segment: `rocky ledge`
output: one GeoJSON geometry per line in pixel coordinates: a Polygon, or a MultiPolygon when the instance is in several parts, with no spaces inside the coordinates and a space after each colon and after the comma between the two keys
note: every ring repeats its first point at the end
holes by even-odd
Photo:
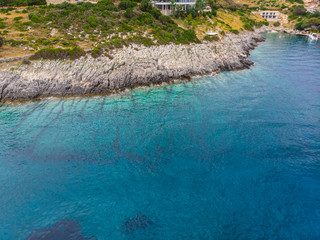
{"type": "Polygon", "coordinates": [[[251,32],[245,32],[237,35],[233,34],[229,34],[223,37],[220,41],[197,44],[185,45],[168,45],[148,47],[136,46],[132,46],[112,51],[113,60],[105,57],[92,58],[90,55],[73,61],[67,60],[45,60],[35,61],[28,65],[24,64],[13,70],[9,68],[0,70],[0,102],[11,101],[22,101],[51,96],[68,96],[105,94],[120,91],[126,88],[132,88],[138,86],[145,86],[153,84],[159,84],[163,82],[168,82],[173,79],[187,79],[194,75],[208,74],[219,71],[232,70],[237,70],[247,68],[254,63],[247,59],[250,50],[257,46],[258,43],[265,39],[257,33],[251,32]]]}

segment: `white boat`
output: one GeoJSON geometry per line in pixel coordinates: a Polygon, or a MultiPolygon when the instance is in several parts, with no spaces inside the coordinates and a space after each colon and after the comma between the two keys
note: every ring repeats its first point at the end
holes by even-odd
{"type": "Polygon", "coordinates": [[[313,41],[317,41],[318,39],[318,35],[315,33],[312,33],[308,34],[309,39],[313,41]]]}
{"type": "Polygon", "coordinates": [[[206,32],[206,34],[210,36],[218,35],[218,33],[211,31],[206,32]]]}

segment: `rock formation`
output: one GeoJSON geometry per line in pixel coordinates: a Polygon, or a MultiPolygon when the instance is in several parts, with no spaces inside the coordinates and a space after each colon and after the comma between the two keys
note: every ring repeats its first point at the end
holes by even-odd
{"type": "Polygon", "coordinates": [[[95,59],[88,55],[77,60],[72,61],[68,60],[43,60],[35,61],[28,65],[24,64],[13,71],[9,69],[4,69],[0,70],[0,102],[9,101],[20,101],[36,99],[40,97],[57,96],[68,96],[105,94],[120,91],[126,88],[132,88],[138,86],[156,84],[164,82],[168,82],[173,79],[186,79],[193,75],[209,74],[216,71],[235,70],[247,68],[254,63],[247,59],[250,50],[257,46],[257,43],[265,39],[257,33],[251,32],[244,32],[237,35],[233,34],[229,34],[223,37],[220,41],[214,42],[205,42],[200,44],[182,45],[166,45],[147,47],[134,45],[120,49],[112,50],[113,59],[103,56],[95,59]]]}

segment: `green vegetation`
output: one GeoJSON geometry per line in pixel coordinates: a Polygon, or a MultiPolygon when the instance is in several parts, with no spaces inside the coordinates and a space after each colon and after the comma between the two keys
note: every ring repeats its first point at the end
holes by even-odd
{"type": "Polygon", "coordinates": [[[302,0],[288,0],[288,2],[292,3],[290,4],[299,3],[300,4],[304,4],[304,1],[302,0]]]}
{"type": "Polygon", "coordinates": [[[6,25],[4,21],[4,19],[0,18],[0,29],[5,29],[6,25]]]}
{"type": "Polygon", "coordinates": [[[8,6],[25,6],[42,5],[46,5],[46,1],[44,0],[0,0],[0,5],[1,7],[8,6]]]}
{"type": "Polygon", "coordinates": [[[211,36],[207,35],[204,37],[204,40],[211,41],[209,42],[216,41],[220,40],[220,39],[218,35],[211,36]]]}
{"type": "Polygon", "coordinates": [[[119,35],[131,35],[131,32],[135,32],[135,36],[141,36],[146,34],[160,44],[165,44],[169,42],[178,43],[189,43],[198,41],[193,31],[182,29],[168,16],[164,16],[148,2],[142,1],[138,9],[137,3],[129,1],[120,1],[118,8],[110,0],[102,0],[96,4],[86,3],[81,3],[76,5],[65,3],[57,5],[53,5],[34,11],[29,14],[29,18],[32,23],[31,26],[35,28],[56,28],[60,33],[65,35],[64,39],[68,39],[70,44],[86,39],[86,34],[94,41],[100,41],[93,36],[99,35],[99,39],[103,39],[108,42],[107,37],[111,35],[116,40],[118,35],[119,39],[123,39],[119,35]]]}
{"type": "Polygon", "coordinates": [[[54,58],[73,59],[82,55],[78,50],[90,50],[92,57],[98,57],[104,55],[112,58],[110,50],[114,48],[119,48],[133,44],[137,44],[146,46],[159,45],[171,43],[176,44],[182,44],[199,43],[203,38],[209,41],[217,41],[219,37],[205,36],[205,31],[221,29],[221,36],[228,32],[236,34],[243,30],[253,31],[253,28],[268,23],[257,19],[256,15],[252,14],[248,6],[237,4],[230,0],[197,0],[195,7],[190,7],[185,11],[172,2],[173,16],[163,16],[158,9],[153,7],[149,0],[122,0],[116,5],[110,0],[102,0],[95,4],[88,2],[83,2],[76,4],[72,4],[65,2],[61,4],[45,6],[31,6],[37,4],[42,4],[41,0],[7,0],[5,4],[11,7],[1,9],[2,14],[0,20],[0,33],[4,38],[5,49],[10,55],[13,48],[18,49],[20,55],[22,51],[35,54],[34,58],[56,59],[54,58]],[[20,6],[26,5],[30,6],[23,9],[17,9],[10,6],[20,6]],[[204,11],[207,5],[211,7],[212,11],[204,11]],[[12,16],[6,17],[9,12],[12,16]]]}
{"type": "Polygon", "coordinates": [[[275,22],[273,25],[273,26],[278,27],[280,26],[280,22],[275,22]]]}
{"type": "Polygon", "coordinates": [[[34,54],[34,55],[30,57],[31,60],[42,59],[69,59],[74,60],[80,58],[80,57],[85,55],[85,53],[83,49],[76,47],[75,48],[67,49],[57,48],[53,49],[47,48],[49,49],[42,49],[34,54]]]}
{"type": "Polygon", "coordinates": [[[312,28],[317,31],[320,32],[320,12],[318,11],[317,11],[314,13],[307,12],[303,5],[294,5],[290,10],[291,13],[289,17],[289,20],[294,21],[296,21],[295,28],[299,30],[303,30],[305,29],[312,28]]]}

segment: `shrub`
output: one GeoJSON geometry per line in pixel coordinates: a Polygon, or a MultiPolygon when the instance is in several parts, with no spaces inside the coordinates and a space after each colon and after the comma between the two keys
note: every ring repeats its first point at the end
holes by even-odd
{"type": "Polygon", "coordinates": [[[124,23],[122,23],[122,25],[120,29],[118,30],[121,31],[132,31],[134,28],[133,27],[128,25],[124,23]]]}
{"type": "Polygon", "coordinates": [[[147,12],[145,11],[151,11],[152,9],[152,5],[150,1],[148,0],[142,0],[142,2],[141,2],[139,7],[141,11],[147,12]]]}
{"type": "Polygon", "coordinates": [[[58,59],[68,59],[68,58],[72,60],[80,58],[80,57],[85,55],[85,51],[82,49],[78,47],[74,47],[76,48],[67,49],[57,48],[52,49],[48,48],[49,49],[42,49],[37,52],[32,56],[30,58],[31,60],[44,59],[53,59],[51,60],[58,59]]]}
{"type": "Polygon", "coordinates": [[[127,8],[132,8],[137,6],[137,3],[136,2],[128,1],[120,1],[119,5],[118,6],[119,9],[124,10],[129,9],[127,8]]]}
{"type": "Polygon", "coordinates": [[[236,34],[239,34],[239,31],[234,29],[230,29],[229,32],[236,34]]]}
{"type": "Polygon", "coordinates": [[[152,25],[154,20],[153,16],[149,13],[147,12],[142,13],[140,16],[139,14],[138,20],[144,25],[152,25]]]}
{"type": "Polygon", "coordinates": [[[16,17],[12,20],[17,21],[18,21],[24,18],[21,16],[18,17],[16,17]]]}
{"type": "Polygon", "coordinates": [[[4,38],[0,37],[0,47],[2,47],[4,43],[4,38]]]}
{"type": "Polygon", "coordinates": [[[251,27],[253,26],[247,23],[245,23],[243,27],[245,27],[243,28],[249,31],[254,31],[253,27],[251,27]]]}
{"type": "Polygon", "coordinates": [[[124,14],[125,17],[128,18],[132,18],[136,15],[132,9],[127,9],[124,14]]]}
{"type": "Polygon", "coordinates": [[[154,7],[153,7],[151,11],[150,12],[152,16],[156,19],[160,19],[158,18],[162,15],[160,11],[160,10],[154,7]]]}
{"type": "Polygon", "coordinates": [[[280,26],[280,22],[275,22],[273,25],[273,26],[278,27],[280,26]]]}
{"type": "Polygon", "coordinates": [[[88,18],[88,22],[90,26],[94,28],[98,26],[97,18],[95,16],[91,16],[88,18]]]}
{"type": "Polygon", "coordinates": [[[307,11],[306,10],[304,7],[305,6],[300,5],[298,6],[294,6],[293,9],[294,14],[299,16],[300,15],[305,15],[307,11]]]}
{"type": "Polygon", "coordinates": [[[25,59],[20,63],[23,65],[27,65],[31,64],[31,61],[27,59],[25,59]]]}
{"type": "Polygon", "coordinates": [[[0,18],[0,29],[5,29],[6,26],[4,20],[0,18]]]}
{"type": "Polygon", "coordinates": [[[171,17],[165,15],[161,15],[159,18],[159,21],[164,25],[170,24],[174,24],[174,22],[171,17]]]}
{"type": "MultiPolygon", "coordinates": [[[[99,1],[96,5],[95,3],[95,10],[100,11],[118,11],[118,8],[109,0],[103,0],[99,1]]],[[[87,5],[83,4],[84,7],[86,7],[86,11],[87,10],[93,7],[92,5],[87,5]]]]}
{"type": "Polygon", "coordinates": [[[97,57],[101,56],[102,52],[103,52],[101,48],[101,46],[99,46],[95,47],[91,52],[91,56],[94,58],[98,58],[97,57]]]}
{"type": "Polygon", "coordinates": [[[32,24],[32,22],[30,21],[26,22],[23,22],[22,25],[27,26],[31,26],[32,24]]]}
{"type": "Polygon", "coordinates": [[[12,0],[14,1],[10,0],[12,1],[2,1],[0,2],[2,6],[24,6],[41,5],[46,5],[46,1],[44,0],[12,0]]]}
{"type": "Polygon", "coordinates": [[[216,41],[220,40],[219,36],[217,35],[212,36],[208,35],[207,34],[204,38],[204,40],[211,41],[209,42],[216,41]]]}
{"type": "Polygon", "coordinates": [[[18,40],[16,40],[10,39],[12,40],[8,40],[8,41],[12,47],[14,47],[28,44],[28,41],[26,41],[20,40],[22,41],[18,40]]]}
{"type": "Polygon", "coordinates": [[[36,23],[40,23],[41,22],[41,18],[38,14],[34,13],[30,13],[29,16],[28,16],[31,21],[36,23]]]}

